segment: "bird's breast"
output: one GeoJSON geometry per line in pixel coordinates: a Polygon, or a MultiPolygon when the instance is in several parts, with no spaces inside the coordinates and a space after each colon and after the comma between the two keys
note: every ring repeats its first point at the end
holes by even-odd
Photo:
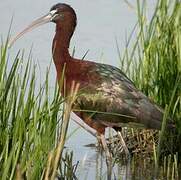
{"type": "Polygon", "coordinates": [[[94,63],[81,60],[80,60],[73,59],[68,61],[63,63],[64,64],[58,65],[60,66],[57,71],[57,78],[60,86],[60,83],[63,88],[62,91],[65,92],[65,90],[67,95],[68,95],[73,84],[79,84],[79,89],[87,89],[87,87],[94,87],[94,88],[99,84],[100,84],[101,79],[98,73],[96,73],[93,69],[95,68],[94,63]],[[63,81],[65,82],[62,83],[62,80],[63,81]],[[62,85],[63,84],[63,87],[62,85]]]}

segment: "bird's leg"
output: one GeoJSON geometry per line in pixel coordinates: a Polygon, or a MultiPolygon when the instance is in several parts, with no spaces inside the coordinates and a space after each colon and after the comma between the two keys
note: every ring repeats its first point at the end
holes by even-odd
{"type": "Polygon", "coordinates": [[[112,160],[112,156],[110,152],[109,151],[106,141],[104,134],[100,134],[100,135],[98,138],[100,141],[105,152],[106,156],[106,157],[110,162],[112,160]],[[100,137],[100,140],[99,138],[100,137]]]}
{"type": "Polygon", "coordinates": [[[101,142],[101,143],[105,152],[106,157],[107,171],[107,179],[110,180],[111,180],[112,170],[112,156],[110,152],[109,151],[106,141],[104,134],[100,134],[100,137],[99,135],[101,142]]]}
{"type": "Polygon", "coordinates": [[[71,117],[73,120],[75,122],[82,127],[88,132],[94,136],[97,137],[97,133],[96,130],[95,130],[89,126],[84,122],[83,122],[81,118],[76,115],[75,113],[71,112],[71,117]]]}
{"type": "Polygon", "coordinates": [[[122,135],[121,131],[117,131],[117,133],[121,143],[126,155],[126,157],[129,157],[130,154],[125,142],[122,135]]]}
{"type": "Polygon", "coordinates": [[[103,146],[100,134],[98,133],[96,137],[98,142],[98,147],[105,149],[103,147],[103,146]]]}

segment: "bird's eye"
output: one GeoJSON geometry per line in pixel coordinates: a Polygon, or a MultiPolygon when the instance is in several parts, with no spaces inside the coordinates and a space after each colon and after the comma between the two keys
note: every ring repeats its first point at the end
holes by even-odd
{"type": "Polygon", "coordinates": [[[63,19],[64,18],[64,14],[62,13],[58,15],[63,19]]]}

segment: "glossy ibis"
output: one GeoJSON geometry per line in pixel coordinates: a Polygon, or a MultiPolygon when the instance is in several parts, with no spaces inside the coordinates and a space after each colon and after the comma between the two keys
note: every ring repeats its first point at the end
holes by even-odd
{"type": "MultiPolygon", "coordinates": [[[[96,130],[107,153],[107,157],[109,155],[104,136],[106,126],[107,127],[111,127],[118,131],[122,129],[120,128],[126,126],[133,127],[138,126],[145,128],[156,129],[160,129],[161,127],[163,116],[163,111],[139,90],[135,87],[132,81],[119,69],[110,65],[98,63],[86,60],[82,60],[71,57],[69,53],[69,47],[70,41],[75,29],[77,22],[76,14],[73,8],[66,4],[60,3],[55,5],[51,8],[49,13],[33,22],[13,39],[11,43],[12,43],[26,32],[31,30],[36,27],[49,22],[53,22],[57,25],[52,47],[53,59],[56,67],[58,83],[62,77],[63,72],[64,70],[64,88],[62,88],[62,93],[64,96],[68,96],[73,82],[78,83],[80,85],[77,98],[72,109],[83,121],[96,130]]],[[[171,123],[167,126],[172,127],[171,123]]]]}

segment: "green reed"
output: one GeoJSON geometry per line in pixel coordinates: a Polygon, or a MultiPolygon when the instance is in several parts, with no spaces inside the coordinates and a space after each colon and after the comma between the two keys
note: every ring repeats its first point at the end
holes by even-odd
{"type": "Polygon", "coordinates": [[[158,0],[154,11],[151,18],[146,17],[146,0],[141,4],[139,0],[137,0],[137,9],[135,12],[138,18],[138,22],[133,32],[128,39],[126,49],[122,59],[121,59],[124,68],[126,72],[129,76],[135,83],[137,87],[147,95],[151,99],[156,102],[164,109],[169,105],[169,116],[174,120],[172,120],[176,125],[179,135],[181,132],[181,12],[181,5],[180,1],[176,0],[172,1],[166,0],[158,0]],[[136,34],[137,36],[136,40],[131,40],[132,36],[136,34]]]}
{"type": "MultiPolygon", "coordinates": [[[[45,82],[40,86],[36,81],[37,74],[35,65],[32,65],[32,60],[29,58],[26,64],[23,60],[23,56],[19,51],[15,59],[8,59],[8,51],[7,44],[1,44],[0,55],[0,131],[0,175],[3,180],[8,179],[45,179],[48,177],[56,176],[59,168],[55,162],[51,162],[50,159],[55,160],[58,154],[57,147],[62,151],[64,146],[67,129],[67,125],[69,116],[70,110],[66,111],[65,108],[66,116],[64,118],[66,125],[63,125],[62,121],[63,111],[60,105],[64,105],[64,101],[59,92],[58,88],[52,89],[49,88],[48,73],[47,71],[45,82]],[[61,147],[59,144],[60,135],[65,138],[61,142],[61,147]],[[13,62],[11,66],[9,61],[13,62]],[[60,126],[63,126],[60,131],[60,126]],[[55,175],[52,175],[53,171],[55,175]]],[[[56,161],[56,163],[60,162],[62,158],[62,152],[56,161]]],[[[66,158],[71,158],[72,154],[66,154],[66,158]]],[[[70,175],[72,171],[68,170],[68,178],[70,175]]],[[[61,166],[65,166],[64,162],[61,166]]],[[[66,177],[66,174],[61,175],[66,177]]]]}
{"type": "Polygon", "coordinates": [[[167,177],[178,177],[178,166],[181,153],[181,2],[178,0],[159,0],[157,1],[151,17],[147,17],[147,1],[143,1],[137,0],[137,9],[134,9],[135,13],[137,16],[138,20],[130,36],[127,40],[126,48],[123,57],[120,56],[123,70],[134,82],[139,89],[143,92],[151,99],[162,107],[165,111],[162,127],[161,131],[160,131],[158,147],[155,148],[154,155],[157,170],[158,168],[159,159],[169,159],[170,165],[167,162],[167,177]],[[176,124],[176,130],[173,131],[166,128],[167,119],[169,116],[172,120],[172,122],[176,124]],[[177,163],[175,161],[176,153],[178,153],[177,163]],[[136,34],[136,39],[132,39],[136,34]],[[165,155],[165,149],[167,149],[167,153],[165,155]],[[167,158],[168,153],[170,158],[167,158]]]}

